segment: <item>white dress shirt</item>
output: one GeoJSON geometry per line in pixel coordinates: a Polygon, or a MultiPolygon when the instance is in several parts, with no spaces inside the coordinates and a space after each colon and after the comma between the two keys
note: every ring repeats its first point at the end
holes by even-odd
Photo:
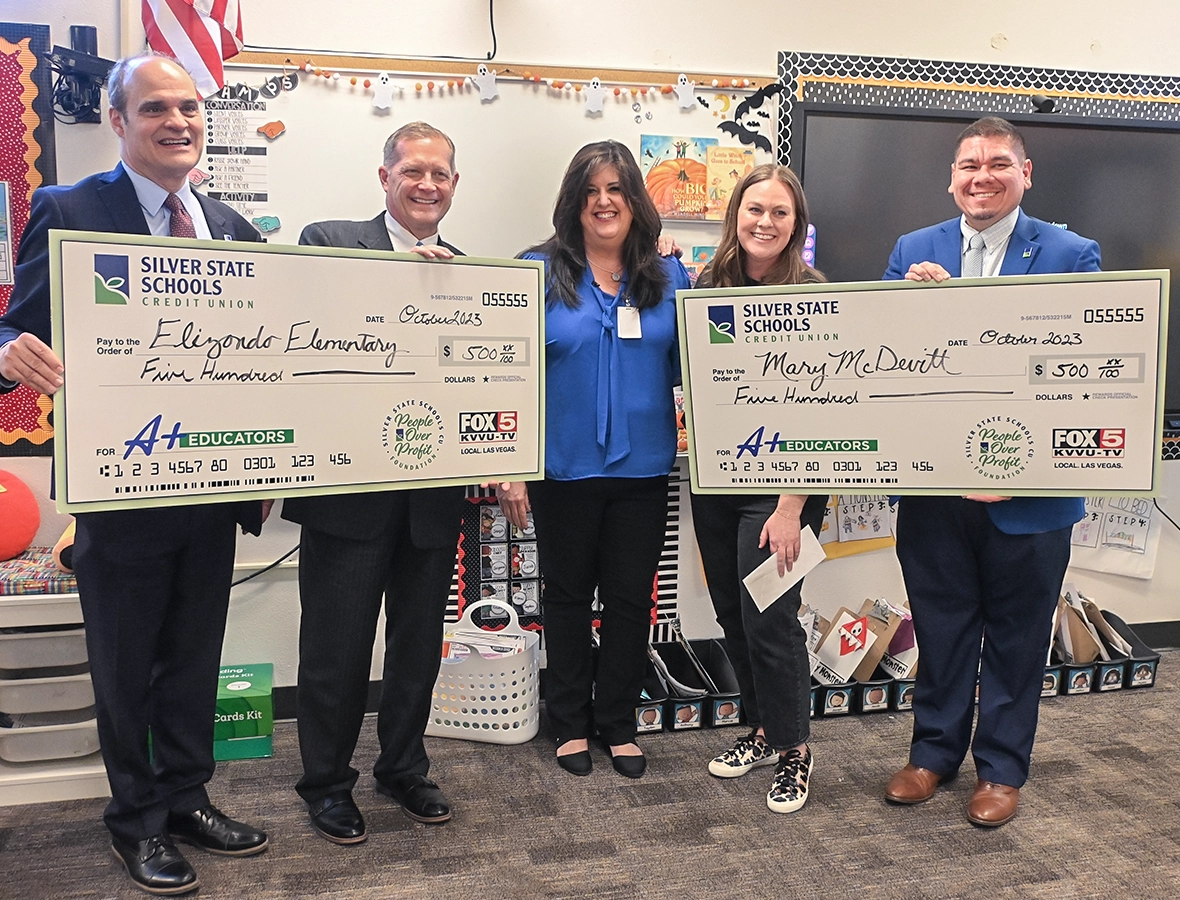
{"type": "Polygon", "coordinates": [[[1018,207],[983,231],[978,232],[967,224],[965,216],[961,216],[961,262],[967,251],[970,238],[977,233],[983,237],[985,246],[982,268],[982,277],[994,277],[999,275],[1003,260],[1020,211],[1018,207]]]}

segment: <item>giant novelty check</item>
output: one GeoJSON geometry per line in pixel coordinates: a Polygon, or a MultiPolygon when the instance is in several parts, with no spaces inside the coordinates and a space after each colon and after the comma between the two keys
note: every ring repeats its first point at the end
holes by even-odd
{"type": "Polygon", "coordinates": [[[887,282],[677,292],[692,488],[703,492],[1060,495],[1153,492],[1159,472],[1168,284],[1168,271],[1152,271],[953,280],[940,285],[887,282]]]}
{"type": "Polygon", "coordinates": [[[490,477],[529,480],[543,474],[543,271],[536,262],[458,258],[445,264],[393,253],[52,231],[53,342],[66,367],[65,388],[55,396],[55,460],[59,509],[81,511],[303,494],[355,492],[478,482],[490,477]]]}

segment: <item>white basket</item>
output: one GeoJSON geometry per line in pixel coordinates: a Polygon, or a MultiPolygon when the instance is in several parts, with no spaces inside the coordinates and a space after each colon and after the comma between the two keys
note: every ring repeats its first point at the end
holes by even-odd
{"type": "Polygon", "coordinates": [[[463,632],[493,640],[500,635],[522,635],[527,639],[524,651],[507,657],[487,659],[475,652],[460,660],[443,660],[432,696],[432,709],[425,733],[430,736],[456,738],[501,744],[519,744],[532,739],[539,729],[539,634],[520,628],[516,612],[509,606],[492,599],[468,605],[459,621],[448,631],[456,641],[462,642],[463,632]],[[487,631],[475,625],[471,617],[474,610],[491,606],[505,610],[510,624],[497,631],[487,631]]]}

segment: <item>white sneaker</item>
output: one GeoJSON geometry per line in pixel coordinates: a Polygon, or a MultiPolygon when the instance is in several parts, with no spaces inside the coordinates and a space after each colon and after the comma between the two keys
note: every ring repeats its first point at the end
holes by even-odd
{"type": "Polygon", "coordinates": [[[813,768],[813,757],[809,747],[805,754],[801,754],[797,749],[793,749],[779,761],[775,771],[771,789],[767,795],[767,806],[774,813],[791,813],[803,807],[808,798],[809,778],[813,768]]]}
{"type": "Polygon", "coordinates": [[[708,770],[712,775],[725,778],[741,776],[755,768],[776,764],[779,754],[764,741],[752,734],[738,740],[731,749],[728,749],[709,763],[708,770]]]}

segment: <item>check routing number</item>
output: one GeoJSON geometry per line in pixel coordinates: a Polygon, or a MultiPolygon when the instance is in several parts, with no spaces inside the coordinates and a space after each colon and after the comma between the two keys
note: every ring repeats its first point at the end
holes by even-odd
{"type": "Polygon", "coordinates": [[[1062,495],[1153,492],[1159,473],[1169,272],[1151,271],[971,279],[916,285],[903,281],[677,292],[692,487],[704,492],[1062,495]]]}
{"type": "Polygon", "coordinates": [[[543,270],[538,262],[469,258],[430,263],[410,254],[54,231],[50,234],[54,347],[65,363],[66,385],[55,397],[56,488],[59,507],[68,512],[290,495],[352,492],[479,482],[488,478],[537,479],[543,469],[543,270]]]}

